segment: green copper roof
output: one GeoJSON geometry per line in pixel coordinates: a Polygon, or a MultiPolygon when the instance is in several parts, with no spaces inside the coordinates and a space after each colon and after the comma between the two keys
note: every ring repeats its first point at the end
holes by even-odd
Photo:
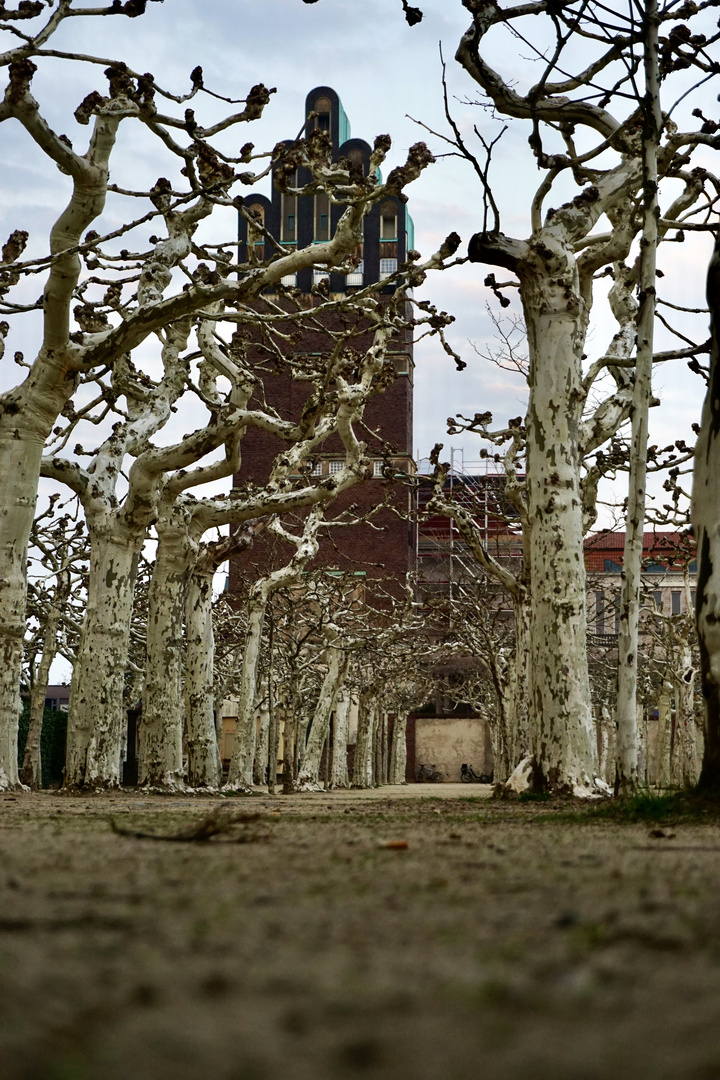
{"type": "Polygon", "coordinates": [[[338,145],[341,145],[351,137],[351,129],[349,120],[344,110],[341,100],[338,95],[338,106],[339,110],[338,121],[338,145]]]}

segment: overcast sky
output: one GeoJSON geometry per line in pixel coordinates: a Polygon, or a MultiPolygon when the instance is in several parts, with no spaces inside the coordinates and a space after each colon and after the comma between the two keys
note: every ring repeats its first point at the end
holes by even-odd
{"type": "MultiPolygon", "coordinates": [[[[149,5],[143,18],[72,19],[53,44],[126,60],[136,70],[153,72],[161,83],[178,93],[187,87],[189,71],[198,63],[204,67],[206,86],[238,99],[257,81],[277,89],[261,120],[239,134],[268,149],[301,128],[306,93],[314,86],[328,83],[340,94],[355,136],[369,140],[385,131],[393,137],[390,165],[403,160],[408,147],[421,137],[439,154],[449,148],[409,119],[408,114],[438,132],[447,132],[442,109],[440,43],[446,59],[454,112],[468,137],[474,123],[491,139],[500,129],[484,109],[467,103],[477,98],[476,89],[452,58],[469,19],[459,0],[416,0],[425,12],[422,23],[412,28],[403,20],[400,0],[322,0],[309,6],[298,0],[167,0],[149,5]]],[[[485,306],[494,297],[482,284],[488,267],[467,266],[430,278],[424,293],[457,318],[449,338],[469,366],[460,374],[435,342],[421,344],[416,350],[415,449],[424,456],[435,441],[464,448],[467,458],[477,458],[478,443],[471,437],[447,436],[444,421],[452,413],[493,410],[497,423],[523,412],[523,381],[480,358],[470,345],[485,350],[494,333],[485,306]]],[[[482,224],[482,195],[471,167],[456,157],[441,158],[409,190],[417,247],[428,256],[453,229],[466,241],[482,224]]],[[[14,190],[0,208],[5,234],[17,227],[29,228],[40,249],[46,242],[46,229],[67,193],[67,184],[11,125],[4,124],[5,160],[15,168],[14,190]]],[[[494,175],[505,233],[527,236],[529,202],[538,180],[524,125],[512,122],[496,151],[494,175]]],[[[105,90],[100,70],[50,64],[41,67],[35,81],[35,92],[50,121],[82,147],[89,131],[74,124],[73,110],[91,88],[105,90]]],[[[657,387],[666,404],[655,412],[656,437],[663,441],[689,433],[689,424],[698,417],[702,386],[683,366],[661,372],[657,387]]],[[[166,158],[130,124],[124,124],[113,162],[112,179],[121,184],[145,170],[149,179],[167,171],[166,158]]],[[[678,303],[700,304],[705,249],[674,246],[671,296],[678,303]]],[[[589,357],[603,350],[616,327],[598,307],[598,318],[590,337],[589,357]]],[[[521,86],[538,73],[528,59],[512,73],[521,86]]],[[[226,108],[198,98],[194,103],[200,119],[226,108]]],[[[502,64],[508,58],[500,47],[493,61],[502,64]]],[[[111,201],[105,221],[113,221],[111,201]]]]}

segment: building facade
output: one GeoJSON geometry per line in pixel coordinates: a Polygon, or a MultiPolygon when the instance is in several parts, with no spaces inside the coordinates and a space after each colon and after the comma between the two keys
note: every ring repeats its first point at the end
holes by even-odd
{"type": "MultiPolygon", "coordinates": [[[[355,506],[360,514],[373,508],[386,495],[401,514],[386,509],[373,518],[373,527],[361,525],[333,530],[332,541],[321,541],[321,552],[314,565],[328,565],[372,579],[403,580],[414,564],[414,532],[405,512],[409,509],[409,486],[402,480],[412,472],[413,366],[412,330],[409,325],[390,350],[397,377],[383,392],[372,396],[365,410],[363,432],[373,469],[373,479],[348,491],[333,504],[333,511],[355,506]],[[399,483],[387,485],[388,474],[396,474],[399,483]]],[[[309,269],[283,279],[282,285],[294,289],[294,300],[311,308],[320,302],[312,289],[324,282],[331,297],[347,295],[366,285],[384,281],[404,262],[413,245],[413,225],[405,203],[397,198],[387,198],[367,214],[357,269],[349,275],[309,269]]],[[[303,197],[282,193],[273,185],[271,198],[256,192],[245,197],[245,207],[288,251],[330,239],[344,207],[329,204],[326,194],[303,197]]],[[[342,158],[367,175],[372,147],[364,140],[351,137],[349,122],[336,91],[320,85],[306,97],[306,135],[316,126],[330,134],[333,160],[342,158]]],[[[251,427],[242,441],[242,466],[234,481],[239,486],[248,482],[264,483],[283,444],[271,435],[251,427]]],[[[235,592],[246,579],[254,579],[287,559],[287,548],[274,550],[271,542],[259,537],[253,547],[231,563],[230,589],[235,592]]],[[[287,372],[262,373],[266,399],[285,418],[299,417],[308,392],[306,383],[292,379],[287,372]]],[[[331,438],[314,457],[313,475],[325,475],[342,470],[345,452],[338,437],[331,438]]],[[[306,332],[290,346],[299,354],[317,354],[327,349],[327,341],[322,328],[306,332]]],[[[249,260],[247,222],[241,214],[239,229],[239,261],[249,260]]],[[[322,326],[332,330],[341,328],[342,314],[322,314],[322,326]]],[[[373,343],[370,329],[354,339],[354,348],[361,352],[373,343]]],[[[300,169],[295,177],[298,187],[310,182],[311,175],[300,169]]],[[[258,348],[249,355],[260,365],[266,359],[258,348]]],[[[380,295],[391,296],[394,286],[380,286],[380,295]]],[[[264,258],[264,244],[260,243],[257,255],[264,258]]]]}

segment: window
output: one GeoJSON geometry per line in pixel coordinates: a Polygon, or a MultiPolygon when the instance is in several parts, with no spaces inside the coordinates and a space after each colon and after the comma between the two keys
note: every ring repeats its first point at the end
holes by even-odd
{"type": "Polygon", "coordinates": [[[691,590],[691,603],[693,610],[695,609],[696,605],[696,590],[691,590]]]}
{"type": "Polygon", "coordinates": [[[381,241],[397,241],[397,210],[395,205],[391,200],[387,200],[382,204],[380,213],[381,217],[380,236],[381,241]]]}
{"type": "Polygon", "coordinates": [[[375,460],[373,464],[373,475],[376,477],[382,477],[383,475],[384,462],[381,460],[375,460]]]}
{"type": "Polygon", "coordinates": [[[286,275],[281,278],[281,284],[288,287],[296,287],[297,283],[297,274],[289,274],[291,275],[286,275]]]}
{"type": "Polygon", "coordinates": [[[397,259],[385,258],[380,258],[380,264],[379,279],[382,280],[390,276],[396,272],[398,267],[398,263],[397,259]]]}
{"type": "Polygon", "coordinates": [[[312,469],[311,476],[318,476],[322,475],[322,462],[317,462],[312,469]]]}
{"type": "Polygon", "coordinates": [[[331,460],[329,463],[329,472],[331,475],[338,474],[343,470],[345,464],[343,460],[331,460]]]}
{"type": "MultiPolygon", "coordinates": [[[[297,198],[294,194],[283,193],[281,196],[281,232],[280,239],[281,243],[294,245],[297,241],[297,198]]],[[[288,180],[288,185],[291,189],[297,187],[297,173],[293,173],[288,180]]]]}
{"type": "Polygon", "coordinates": [[[681,615],[681,599],[682,595],[680,591],[671,591],[671,615],[681,615]]]}
{"type": "Polygon", "coordinates": [[[329,281],[329,274],[326,270],[313,269],[313,285],[319,285],[323,281],[329,281]]]}
{"type": "Polygon", "coordinates": [[[602,636],[605,632],[605,612],[604,597],[603,593],[599,591],[595,593],[595,609],[596,615],[595,619],[596,625],[596,633],[602,636]]]}
{"type": "Polygon", "coordinates": [[[620,597],[615,597],[613,602],[614,614],[614,632],[617,636],[620,631],[620,597]]]}
{"type": "Polygon", "coordinates": [[[662,591],[658,590],[653,592],[653,599],[655,607],[657,611],[662,611],[663,607],[663,596],[662,591]]]}
{"type": "Polygon", "coordinates": [[[329,240],[330,206],[327,194],[320,192],[315,197],[315,227],[314,240],[321,242],[329,240]]]}
{"type": "Polygon", "coordinates": [[[315,126],[325,131],[330,131],[330,123],[332,104],[329,98],[325,96],[321,96],[315,102],[314,111],[319,114],[315,119],[315,126]]]}

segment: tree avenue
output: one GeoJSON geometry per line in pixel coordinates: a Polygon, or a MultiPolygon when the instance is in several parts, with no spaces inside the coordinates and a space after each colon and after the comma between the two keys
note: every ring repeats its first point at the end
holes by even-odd
{"type": "MultiPolygon", "coordinates": [[[[256,152],[251,141],[236,150],[238,127],[259,120],[273,92],[258,84],[239,102],[206,93],[201,68],[192,70],[188,91],[174,94],[149,73],[136,73],[123,63],[65,49],[72,18],[96,20],[99,41],[110,36],[113,17],[142,17],[144,2],[86,8],[61,0],[56,5],[26,4],[0,12],[0,28],[9,40],[0,61],[9,75],[0,120],[14,120],[60,173],[61,205],[44,254],[22,227],[14,230],[2,249],[2,280],[3,348],[33,319],[41,322],[41,346],[30,362],[16,349],[16,361],[28,369],[25,379],[0,396],[0,467],[4,474],[0,579],[0,787],[17,786],[17,737],[26,594],[26,555],[40,474],[70,486],[84,504],[91,548],[87,607],[73,676],[66,783],[73,786],[118,784],[124,721],[123,693],[137,561],[149,527],[159,521],[165,559],[174,523],[195,555],[204,532],[218,524],[244,521],[329,500],[367,473],[364,446],[354,431],[368,398],[387,382],[387,346],[400,327],[405,292],[453,255],[458,240],[451,238],[425,263],[415,251],[397,276],[397,300],[380,303],[370,286],[338,302],[318,288],[309,308],[281,281],[308,267],[353,270],[365,215],[382,199],[399,196],[433,159],[422,142],[410,148],[405,164],[377,179],[391,142],[387,135],[376,138],[367,176],[331,158],[328,136],[319,129],[270,153],[256,152]],[[245,209],[237,190],[266,176],[272,165],[295,197],[320,192],[343,211],[328,240],[302,249],[283,248],[245,209]],[[229,475],[237,468],[243,433],[254,425],[277,435],[286,445],[264,487],[235,495],[221,504],[188,502],[187,488],[229,475]],[[74,111],[76,125],[91,128],[86,150],[75,150],[67,135],[54,131],[33,94],[33,77],[41,64],[57,72],[66,63],[80,69],[92,89],[74,111]],[[308,384],[311,391],[301,419],[279,414],[262,396],[262,376],[247,363],[246,342],[253,335],[308,384]],[[335,335],[315,365],[294,358],[289,344],[327,303],[372,327],[373,343],[363,357],[352,351],[352,333],[335,335]],[[109,183],[109,171],[119,132],[131,123],[163,151],[168,176],[138,179],[129,187],[109,183]],[[336,432],[345,448],[344,472],[337,477],[310,480],[306,458],[336,432]],[[168,426],[189,396],[206,419],[182,438],[168,426]],[[232,261],[238,211],[258,239],[244,264],[232,261]],[[228,104],[226,114],[203,125],[188,103],[228,104]],[[46,276],[42,299],[29,301],[37,274],[46,276]],[[108,228],[102,215],[109,196],[116,226],[108,228]],[[311,179],[304,188],[291,188],[299,168],[311,179]],[[71,444],[79,434],[96,448],[71,444]],[[105,93],[96,88],[101,71],[107,83],[105,93]]],[[[194,559],[186,554],[174,579],[184,581],[178,596],[161,602],[159,576],[151,593],[157,634],[168,619],[180,619],[194,559]]],[[[178,757],[154,750],[153,780],[173,782],[178,757]]],[[[176,665],[171,648],[156,647],[148,633],[148,659],[176,665]]],[[[418,315],[432,333],[442,331],[444,317],[433,311],[418,315]]],[[[177,678],[167,667],[148,676],[149,689],[177,678]]],[[[178,743],[178,709],[174,710],[166,743],[178,743]]]]}
{"type": "MultiPolygon", "coordinates": [[[[23,776],[38,785],[42,689],[58,647],[73,659],[65,782],[67,788],[112,787],[121,783],[128,709],[143,694],[137,779],[148,789],[217,788],[221,781],[224,694],[232,694],[238,710],[227,784],[241,791],[269,776],[282,755],[287,790],[315,788],[320,781],[361,786],[403,777],[404,708],[431,695],[436,660],[470,651],[477,661],[466,698],[492,723],[497,776],[510,786],[588,797],[635,790],[643,751],[636,713],[646,688],[638,657],[667,651],[662,683],[672,687],[687,732],[666,755],[673,779],[695,776],[694,660],[685,625],[650,620],[642,579],[648,471],[667,467],[678,529],[679,467],[693,452],[680,439],[663,454],[647,443],[655,364],[679,362],[704,375],[699,357],[711,352],[710,381],[696,462],[695,527],[699,540],[698,637],[708,714],[703,783],[716,788],[720,774],[715,569],[716,517],[717,255],[710,269],[711,342],[701,340],[661,279],[672,281],[674,244],[716,229],[720,182],[711,170],[719,125],[699,108],[718,75],[713,4],[642,2],[623,9],[577,0],[502,6],[494,0],[460,0],[471,21],[455,53],[459,67],[480,93],[479,152],[455,119],[443,76],[448,134],[430,133],[473,167],[479,187],[477,228],[460,260],[455,232],[428,259],[396,240],[406,189],[435,159],[422,141],[382,180],[391,138],[340,153],[338,138],[312,108],[301,136],[264,151],[237,135],[262,119],[275,91],[258,83],[239,101],[210,90],[197,66],[182,91],[106,55],[114,18],[143,18],[143,0],[88,7],[75,0],[53,0],[0,9],[7,82],[0,119],[57,171],[57,203],[46,249],[21,220],[3,245],[0,273],[0,350],[13,353],[25,377],[0,395],[0,789],[16,788],[23,653],[33,714],[23,776]],[[479,434],[505,469],[504,496],[523,555],[518,573],[490,552],[474,514],[448,496],[440,443],[434,449],[430,512],[452,517],[480,577],[436,627],[403,599],[335,595],[307,586],[320,543],[350,519],[332,508],[337,497],[377,473],[365,441],[384,437],[368,424],[368,403],[398,375],[394,349],[404,335],[431,336],[463,367],[444,334],[453,318],[412,293],[434,271],[467,261],[492,267],[484,282],[502,308],[511,307],[526,348],[527,413],[498,426],[488,411],[452,418],[449,431],[479,434]],[[628,472],[615,693],[605,668],[589,658],[585,536],[596,525],[602,482],[628,472]],[[213,627],[212,578],[222,561],[263,535],[286,553],[248,584],[229,652],[213,627]],[[523,237],[503,230],[504,200],[492,178],[509,126],[527,131],[528,160],[540,173],[523,237]],[[87,92],[63,131],[34,91],[38,71],[56,78],[68,65],[87,92]],[[52,526],[56,494],[32,530],[40,478],[69,489],[85,517],[84,528],[52,526]],[[468,612],[488,579],[508,595],[515,622],[500,646],[491,615],[468,612]],[[376,222],[390,277],[356,287],[369,220],[376,222]],[[282,605],[323,611],[298,633],[275,624],[282,605]],[[264,472],[242,471],[260,434],[276,447],[264,472]],[[35,571],[54,577],[53,591],[32,582],[32,628],[27,626],[28,542],[35,571]],[[73,50],[77,18],[94,27],[98,56],[73,50]],[[314,241],[299,245],[295,213],[313,201],[314,241]],[[282,380],[302,389],[300,407],[273,399],[282,380]],[[357,743],[352,778],[340,747],[357,722],[357,743]],[[272,176],[275,200],[239,194],[272,176]],[[128,162],[129,134],[151,153],[128,162]],[[142,563],[149,536],[157,546],[152,568],[142,563]],[[87,591],[82,619],[77,611],[77,579],[87,591]],[[147,174],[147,161],[162,160],[165,175],[147,174]]],[[[422,32],[422,11],[402,1],[410,35],[422,32]]]]}

